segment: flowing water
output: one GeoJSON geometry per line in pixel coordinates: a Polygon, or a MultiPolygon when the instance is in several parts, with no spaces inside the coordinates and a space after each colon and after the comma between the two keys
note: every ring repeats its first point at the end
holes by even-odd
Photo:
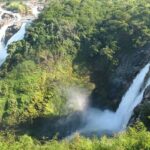
{"type": "Polygon", "coordinates": [[[6,45],[6,47],[12,43],[13,42],[15,42],[23,39],[26,31],[26,24],[28,23],[23,23],[21,27],[18,31],[18,32],[13,35],[8,41],[6,45]]]}
{"type": "MultiPolygon", "coordinates": [[[[143,88],[143,86],[144,80],[149,70],[150,64],[148,63],[139,73],[135,78],[132,83],[130,87],[122,98],[121,102],[116,112],[113,112],[109,110],[106,110],[102,111],[98,109],[92,108],[89,106],[87,109],[88,102],[87,97],[86,95],[82,95],[82,92],[78,94],[73,93],[69,99],[70,99],[69,104],[70,107],[74,107],[75,103],[73,103],[72,99],[76,99],[78,101],[79,107],[78,106],[79,111],[83,111],[83,115],[85,126],[78,130],[76,131],[82,134],[92,134],[94,133],[99,135],[104,134],[112,134],[121,131],[125,129],[128,123],[134,109],[142,100],[144,92],[147,86],[150,85],[150,78],[147,82],[143,88]]],[[[0,20],[2,20],[2,15],[5,13],[13,15],[14,20],[13,18],[12,22],[1,27],[0,32],[0,67],[5,60],[8,54],[7,55],[7,51],[8,45],[9,45],[13,42],[15,42],[23,39],[26,31],[26,25],[32,20],[30,20],[23,22],[21,27],[18,31],[18,32],[13,35],[8,41],[6,45],[5,46],[4,40],[5,42],[5,36],[7,28],[17,22],[21,21],[22,18],[21,18],[20,14],[13,13],[2,9],[0,9],[1,13],[0,16],[0,20]]],[[[39,13],[36,6],[32,8],[32,12],[35,17],[37,17],[39,13]]]]}
{"type": "MultiPolygon", "coordinates": [[[[4,21],[4,25],[1,27],[0,32],[0,66],[2,65],[6,58],[8,54],[7,53],[8,44],[9,45],[12,43],[23,39],[26,31],[26,25],[32,21],[31,19],[27,20],[23,20],[23,22],[21,21],[22,19],[21,15],[17,13],[14,13],[10,11],[5,10],[1,8],[0,9],[0,13],[1,11],[0,18],[1,22],[2,20],[2,15],[4,14],[8,14],[13,16],[11,20],[6,21],[6,24],[4,21]],[[5,37],[6,31],[8,28],[9,27],[15,24],[16,23],[20,23],[18,22],[22,22],[22,24],[20,28],[8,41],[6,45],[5,44],[5,37]]],[[[34,6],[32,11],[34,16],[37,17],[39,13],[38,8],[39,7],[34,6]]]]}
{"type": "MultiPolygon", "coordinates": [[[[132,115],[134,109],[142,100],[145,89],[150,85],[150,79],[148,79],[144,87],[144,80],[146,76],[149,71],[150,65],[150,63],[148,63],[138,74],[133,81],[133,82],[125,94],[122,98],[121,102],[116,112],[111,112],[113,111],[107,110],[101,111],[101,110],[89,107],[88,109],[83,110],[83,117],[85,125],[85,126],[76,131],[76,132],[80,133],[84,135],[88,135],[95,134],[100,135],[107,134],[111,135],[118,132],[125,130],[130,119],[132,115]]],[[[73,138],[75,135],[75,133],[72,134],[72,135],[67,138],[73,138]]],[[[85,103],[85,98],[84,100],[82,99],[83,102],[85,103]]]]}
{"type": "Polygon", "coordinates": [[[133,81],[132,85],[130,87],[126,93],[123,97],[120,104],[118,109],[116,113],[117,117],[118,115],[120,119],[120,128],[122,129],[126,128],[127,125],[130,118],[132,114],[133,109],[140,103],[143,97],[144,92],[146,88],[150,83],[149,84],[149,79],[145,87],[142,87],[144,82],[144,80],[149,70],[150,64],[148,63],[140,72],[133,81]]]}
{"type": "Polygon", "coordinates": [[[0,30],[0,34],[1,32],[0,37],[0,67],[1,65],[4,61],[7,55],[7,53],[5,49],[4,38],[5,40],[5,34],[8,27],[8,25],[4,25],[0,30]]]}

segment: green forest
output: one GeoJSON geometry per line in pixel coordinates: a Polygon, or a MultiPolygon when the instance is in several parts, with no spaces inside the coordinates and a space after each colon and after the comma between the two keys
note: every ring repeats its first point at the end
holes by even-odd
{"type": "MultiPolygon", "coordinates": [[[[52,139],[46,137],[40,137],[38,128],[31,131],[30,127],[37,118],[60,118],[68,115],[72,110],[67,111],[66,106],[67,98],[64,90],[71,87],[87,88],[91,99],[96,97],[96,100],[91,102],[98,107],[104,106],[115,110],[119,105],[109,99],[108,91],[109,87],[109,78],[115,71],[121,61],[120,55],[125,55],[129,56],[141,49],[147,47],[150,43],[150,5],[149,0],[59,0],[50,0],[47,5],[36,20],[32,24],[27,26],[27,31],[23,40],[12,43],[7,50],[9,54],[5,62],[1,67],[0,74],[0,120],[1,124],[0,139],[0,149],[5,150],[36,150],[40,149],[47,150],[130,150],[150,150],[150,103],[143,106],[140,119],[125,131],[110,137],[105,136],[101,137],[83,137],[77,134],[73,140],[59,140],[56,136],[60,133],[56,133],[52,139]],[[37,136],[32,136],[34,132],[37,132],[37,136]]],[[[12,9],[23,10],[23,14],[27,11],[20,3],[19,6],[8,2],[7,9],[12,9]]],[[[52,129],[46,131],[50,134],[52,129]]]]}

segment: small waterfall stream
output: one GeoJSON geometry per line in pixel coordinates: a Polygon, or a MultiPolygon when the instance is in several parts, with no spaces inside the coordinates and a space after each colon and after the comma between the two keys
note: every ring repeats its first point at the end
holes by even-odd
{"type": "Polygon", "coordinates": [[[23,23],[21,27],[18,31],[18,32],[13,35],[8,41],[6,45],[6,47],[12,43],[13,42],[15,42],[23,39],[26,31],[26,27],[27,23],[23,23]]]}
{"type": "MultiPolygon", "coordinates": [[[[6,45],[5,46],[4,41],[5,35],[3,38],[0,45],[1,45],[0,50],[0,67],[2,64],[5,60],[8,54],[7,53],[8,44],[9,45],[12,43],[23,39],[25,34],[25,28],[27,23],[23,23],[21,27],[18,31],[18,32],[13,35],[8,41],[6,45]]],[[[5,33],[7,29],[8,28],[6,28],[5,33]]]]}
{"type": "Polygon", "coordinates": [[[4,61],[7,55],[7,53],[5,49],[4,38],[5,40],[5,34],[7,29],[9,25],[3,25],[5,26],[1,27],[0,32],[1,33],[0,36],[0,67],[1,65],[4,61]]]}
{"type": "MultiPolygon", "coordinates": [[[[26,25],[32,21],[32,19],[30,19],[26,20],[26,19],[22,21],[23,18],[22,18],[20,14],[11,12],[12,11],[3,10],[5,9],[0,8],[1,13],[0,16],[0,20],[2,20],[2,15],[5,14],[5,13],[13,16],[13,19],[9,22],[8,22],[1,27],[0,32],[1,33],[0,36],[0,67],[3,64],[8,54],[7,53],[8,44],[9,45],[12,43],[23,39],[26,31],[26,25]],[[15,24],[16,23],[20,23],[18,22],[22,22],[22,24],[20,28],[8,41],[6,45],[5,44],[5,37],[6,31],[8,28],[9,27],[15,24]]],[[[34,6],[30,9],[32,9],[33,15],[34,15],[36,19],[37,18],[39,13],[38,8],[37,6],[34,6]]]]}

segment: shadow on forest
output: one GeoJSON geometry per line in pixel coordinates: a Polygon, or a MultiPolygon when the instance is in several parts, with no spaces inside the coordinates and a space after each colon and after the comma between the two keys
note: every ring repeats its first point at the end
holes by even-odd
{"type": "Polygon", "coordinates": [[[84,125],[84,121],[82,117],[82,112],[76,112],[66,116],[60,116],[44,117],[40,117],[35,119],[30,122],[29,121],[21,124],[15,129],[17,134],[27,134],[37,139],[41,140],[50,139],[54,138],[61,139],[68,136],[84,125]]]}

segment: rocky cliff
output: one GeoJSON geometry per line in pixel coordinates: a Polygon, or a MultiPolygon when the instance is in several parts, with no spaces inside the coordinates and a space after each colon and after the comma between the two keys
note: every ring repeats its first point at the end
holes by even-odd
{"type": "Polygon", "coordinates": [[[96,87],[94,91],[92,96],[94,102],[93,103],[99,107],[104,108],[108,108],[108,107],[114,110],[116,110],[117,109],[122,97],[128,89],[132,82],[134,78],[143,67],[149,62],[150,58],[150,50],[149,46],[147,46],[140,49],[130,52],[132,53],[121,52],[119,55],[118,53],[119,63],[112,73],[110,73],[106,82],[108,87],[107,88],[107,99],[103,100],[102,98],[101,100],[101,95],[98,93],[100,92],[102,88],[98,86],[97,80],[95,80],[96,87]]]}

